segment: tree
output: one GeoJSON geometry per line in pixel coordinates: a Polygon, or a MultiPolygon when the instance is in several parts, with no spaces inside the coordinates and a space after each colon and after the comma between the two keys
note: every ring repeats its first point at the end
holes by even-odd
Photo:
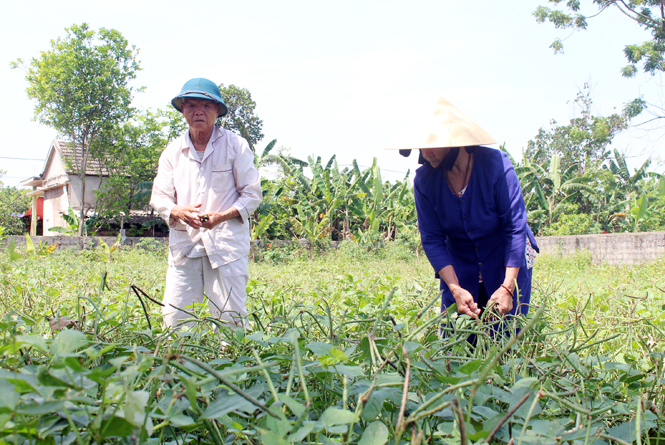
{"type": "MultiPolygon", "coordinates": [[[[57,130],[61,137],[69,140],[81,148],[81,155],[71,167],[79,177],[82,185],[82,196],[85,196],[86,167],[90,157],[95,155],[92,148],[96,139],[104,132],[130,117],[133,111],[130,106],[134,91],[128,84],[140,69],[137,59],[138,49],[132,45],[116,30],[101,28],[96,32],[83,23],[66,29],[66,36],[51,41],[51,50],[42,52],[39,58],[33,58],[25,74],[29,84],[27,90],[28,97],[36,101],[35,118],[40,122],[57,130]]],[[[88,209],[83,201],[80,212],[79,234],[82,233],[84,220],[88,209]]],[[[12,64],[13,68],[25,66],[20,58],[12,64]]]]}
{"type": "Polygon", "coordinates": [[[545,216],[545,225],[551,226],[566,208],[566,204],[574,202],[582,194],[593,195],[597,192],[587,184],[592,179],[586,176],[576,176],[577,165],[574,164],[563,170],[559,154],[555,154],[547,162],[541,165],[525,160],[525,165],[517,169],[528,210],[532,207],[531,203],[534,202],[539,207],[529,213],[529,219],[537,220],[545,216]]]}
{"type": "Polygon", "coordinates": [[[575,110],[579,112],[579,116],[571,119],[568,125],[560,125],[554,120],[550,121],[552,127],[549,131],[541,128],[537,136],[528,142],[528,146],[525,153],[525,158],[536,164],[542,164],[550,160],[555,154],[561,158],[561,166],[564,171],[575,165],[579,175],[583,175],[589,168],[597,166],[606,159],[609,153],[608,148],[615,136],[627,127],[630,121],[641,109],[626,108],[620,113],[616,113],[606,117],[593,115],[591,94],[589,85],[585,84],[582,91],[579,91],[574,101],[575,110]]]}
{"type": "MultiPolygon", "coordinates": [[[[14,187],[5,187],[1,180],[0,183],[0,235],[17,235],[24,234],[27,229],[26,225],[22,219],[11,215],[23,214],[31,207],[31,198],[26,195],[27,190],[20,190],[14,187]]],[[[0,171],[0,177],[5,174],[5,171],[0,171]]]]}
{"type": "Polygon", "coordinates": [[[228,113],[223,117],[218,119],[218,125],[224,128],[235,132],[247,140],[247,141],[253,152],[256,144],[263,138],[262,129],[262,121],[255,113],[256,103],[252,100],[250,92],[246,89],[237,87],[234,85],[224,86],[224,83],[219,85],[222,98],[228,109],[228,113]]]}
{"type": "MultiPolygon", "coordinates": [[[[624,49],[624,54],[629,64],[622,69],[622,75],[626,77],[635,76],[638,70],[636,65],[641,62],[643,71],[647,73],[654,74],[659,71],[665,71],[665,9],[662,0],[592,0],[584,3],[595,5],[599,11],[592,15],[581,13],[581,0],[566,0],[567,11],[549,8],[545,6],[539,6],[533,13],[539,23],[549,22],[559,29],[587,30],[588,19],[595,17],[612,8],[616,8],[626,17],[631,20],[638,26],[651,32],[652,39],[643,43],[627,45],[624,49]]],[[[563,43],[557,38],[550,46],[556,53],[563,52],[563,43]]],[[[557,5],[564,0],[548,0],[548,2],[557,5]]]]}
{"type": "Polygon", "coordinates": [[[155,113],[148,111],[105,132],[96,140],[93,150],[104,161],[102,164],[104,169],[101,173],[109,175],[96,194],[97,198],[97,214],[113,217],[123,214],[128,216],[131,210],[144,207],[148,202],[151,193],[144,188],[150,188],[156,173],[159,157],[165,147],[176,134],[170,129],[175,125],[173,113],[161,111],[155,113]]]}

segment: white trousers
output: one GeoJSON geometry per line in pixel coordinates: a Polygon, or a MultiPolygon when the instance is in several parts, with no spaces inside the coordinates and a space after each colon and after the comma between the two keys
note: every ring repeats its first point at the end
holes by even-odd
{"type": "Polygon", "coordinates": [[[187,309],[194,302],[204,302],[204,293],[207,298],[212,316],[232,325],[243,326],[247,315],[246,304],[246,290],[249,274],[247,257],[239,259],[231,263],[213,269],[207,256],[197,258],[185,258],[176,265],[169,266],[166,279],[166,287],[163,302],[164,306],[162,310],[164,322],[167,327],[174,327],[183,324],[181,320],[191,318],[188,314],[177,309],[187,309]]]}

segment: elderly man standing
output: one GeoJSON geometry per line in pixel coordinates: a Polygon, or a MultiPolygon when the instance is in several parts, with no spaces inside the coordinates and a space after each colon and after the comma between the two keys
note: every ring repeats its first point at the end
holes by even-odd
{"type": "Polygon", "coordinates": [[[228,111],[216,84],[204,78],[197,78],[186,82],[180,93],[170,103],[183,114],[189,129],[169,145],[160,156],[158,172],[154,182],[150,204],[170,225],[168,265],[163,312],[165,324],[170,327],[179,325],[188,315],[179,309],[187,307],[195,301],[202,302],[205,293],[213,316],[233,325],[243,325],[246,315],[246,286],[248,281],[249,219],[262,200],[259,173],[254,165],[254,156],[245,139],[214,124],[218,116],[224,116],[228,111]]]}

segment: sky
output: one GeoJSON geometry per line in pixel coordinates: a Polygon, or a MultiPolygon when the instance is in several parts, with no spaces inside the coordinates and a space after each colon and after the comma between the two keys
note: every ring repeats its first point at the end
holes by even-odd
{"type": "MultiPolygon", "coordinates": [[[[146,90],[135,95],[133,105],[143,109],[165,108],[189,78],[206,77],[216,82],[247,88],[257,105],[256,112],[263,121],[264,138],[256,147],[261,150],[273,139],[295,157],[320,156],[325,162],[335,154],[340,166],[349,165],[355,158],[361,166],[370,166],[376,157],[385,179],[396,180],[418,167],[416,156],[401,158],[396,152],[383,150],[397,134],[409,130],[409,124],[433,111],[437,97],[445,97],[507,148],[517,160],[541,127],[547,128],[552,118],[563,125],[577,114],[571,102],[586,82],[591,86],[595,115],[616,113],[626,103],[640,96],[655,106],[665,107],[662,76],[640,75],[630,79],[621,78],[620,70],[625,64],[623,46],[648,40],[649,35],[617,11],[609,10],[589,22],[588,31],[576,33],[537,23],[531,13],[547,0],[474,0],[337,0],[288,0],[202,1],[195,2],[120,0],[14,2],[3,6],[4,23],[0,30],[0,84],[4,86],[5,107],[0,107],[0,126],[6,142],[0,146],[0,169],[7,172],[0,180],[11,187],[26,178],[41,174],[48,149],[57,132],[34,121],[34,103],[26,96],[25,72],[9,67],[18,58],[28,61],[49,49],[51,40],[65,35],[65,27],[86,22],[94,29],[114,28],[138,48],[141,71],[132,85],[146,90]],[[564,40],[565,54],[555,56],[549,46],[557,36],[564,40]]],[[[626,153],[633,168],[652,156],[652,170],[663,172],[664,146],[663,131],[635,128],[617,138],[613,146],[626,153]]]]}

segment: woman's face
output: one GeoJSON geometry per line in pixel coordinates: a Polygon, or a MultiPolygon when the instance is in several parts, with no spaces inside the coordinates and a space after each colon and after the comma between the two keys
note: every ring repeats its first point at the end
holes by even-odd
{"type": "Polygon", "coordinates": [[[442,161],[451,149],[449,146],[445,148],[422,149],[421,152],[424,158],[430,163],[433,168],[437,168],[442,161]]]}

